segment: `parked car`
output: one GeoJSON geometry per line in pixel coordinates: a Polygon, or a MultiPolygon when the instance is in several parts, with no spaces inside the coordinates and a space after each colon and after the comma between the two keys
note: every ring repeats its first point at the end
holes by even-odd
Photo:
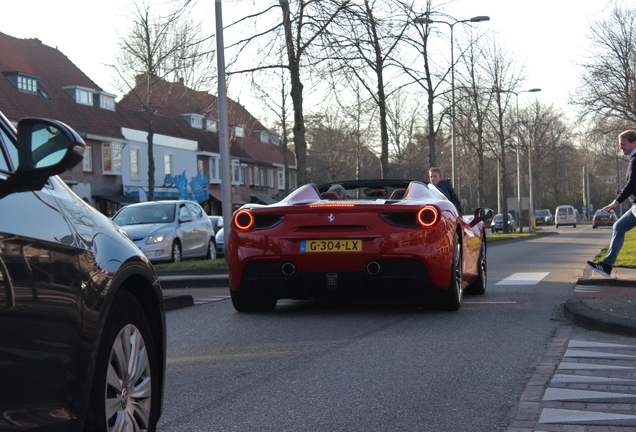
{"type": "MultiPolygon", "coordinates": [[[[503,232],[504,227],[503,226],[504,220],[502,214],[498,214],[493,217],[491,224],[491,233],[498,233],[499,231],[503,232]]],[[[512,215],[508,212],[508,221],[511,232],[515,232],[517,229],[517,225],[516,221],[512,215]]]]}
{"type": "Polygon", "coordinates": [[[611,226],[617,221],[617,217],[613,209],[608,212],[604,211],[600,209],[594,213],[592,224],[592,228],[596,228],[599,226],[611,226]]]}
{"type": "Polygon", "coordinates": [[[221,228],[216,234],[216,244],[217,256],[222,257],[225,255],[225,249],[224,232],[224,228],[221,228]]]}
{"type": "Polygon", "coordinates": [[[536,210],[534,213],[534,218],[537,225],[553,225],[554,223],[554,218],[552,212],[548,209],[539,209],[541,210],[536,210]]]}
{"type": "Polygon", "coordinates": [[[477,208],[472,215],[463,216],[438,188],[422,182],[402,180],[355,180],[339,182],[350,199],[338,200],[340,195],[327,192],[334,183],[321,185],[309,184],[301,186],[280,202],[270,205],[246,204],[233,214],[226,243],[231,297],[234,308],[240,312],[271,311],[282,298],[305,299],[309,298],[402,300],[419,303],[423,306],[455,311],[459,309],[464,293],[483,294],[486,288],[486,249],[484,221],[493,216],[492,209],[477,208]],[[404,190],[404,196],[398,199],[390,199],[397,190],[404,190]]]}
{"type": "Polygon", "coordinates": [[[556,208],[555,213],[555,224],[556,228],[565,225],[573,225],[574,228],[576,228],[578,217],[578,212],[573,206],[569,205],[561,205],[556,208]]]}
{"type": "Polygon", "coordinates": [[[115,224],[76,195],[57,175],[81,162],[86,144],[70,127],[54,120],[31,118],[19,120],[16,130],[0,112],[0,277],[3,287],[0,291],[0,413],[0,430],[54,430],[59,431],[109,430],[116,422],[120,430],[154,430],[161,413],[166,359],[166,332],[163,299],[158,278],[150,262],[115,224]]]}
{"type": "Polygon", "coordinates": [[[222,228],[224,223],[223,218],[223,216],[220,216],[214,215],[212,216],[208,216],[212,224],[215,235],[222,228]]]}
{"type": "Polygon", "coordinates": [[[166,261],[179,262],[183,259],[190,258],[216,258],[216,245],[212,223],[201,206],[195,202],[183,200],[171,200],[167,201],[155,201],[132,204],[121,208],[113,217],[113,221],[120,226],[151,261],[166,261]]]}

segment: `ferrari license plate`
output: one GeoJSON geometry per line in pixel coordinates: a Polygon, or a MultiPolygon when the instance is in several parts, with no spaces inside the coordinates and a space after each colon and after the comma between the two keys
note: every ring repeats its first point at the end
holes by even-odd
{"type": "Polygon", "coordinates": [[[323,239],[321,240],[302,240],[300,246],[300,252],[362,252],[362,240],[358,239],[349,239],[345,240],[337,239],[323,239]]]}

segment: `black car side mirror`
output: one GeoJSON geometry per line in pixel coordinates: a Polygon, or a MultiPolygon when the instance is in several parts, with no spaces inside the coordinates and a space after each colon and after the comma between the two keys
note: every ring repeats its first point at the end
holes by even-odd
{"type": "Polygon", "coordinates": [[[474,212],[474,217],[470,224],[471,227],[482,221],[484,221],[490,219],[494,216],[494,210],[487,208],[476,208],[474,212]]]}

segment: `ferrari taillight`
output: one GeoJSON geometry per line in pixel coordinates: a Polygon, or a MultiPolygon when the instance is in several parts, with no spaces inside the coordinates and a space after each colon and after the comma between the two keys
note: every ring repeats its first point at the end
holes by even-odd
{"type": "Polygon", "coordinates": [[[417,215],[417,221],[422,227],[427,228],[434,226],[439,220],[439,211],[434,207],[430,206],[426,206],[419,211],[417,215]]]}
{"type": "Polygon", "coordinates": [[[234,225],[237,229],[242,230],[247,230],[251,228],[254,224],[254,218],[250,211],[244,210],[240,210],[234,215],[233,220],[234,225]]]}

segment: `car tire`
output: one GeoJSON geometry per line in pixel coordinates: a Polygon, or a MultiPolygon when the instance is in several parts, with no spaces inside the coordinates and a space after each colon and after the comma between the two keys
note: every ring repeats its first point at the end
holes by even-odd
{"type": "Polygon", "coordinates": [[[171,248],[171,262],[181,262],[182,260],[182,250],[179,241],[175,240],[171,248]]]}
{"type": "Polygon", "coordinates": [[[274,310],[277,303],[277,299],[263,296],[261,293],[250,293],[238,290],[234,290],[230,289],[232,304],[237,312],[270,312],[274,310]]]}
{"type": "Polygon", "coordinates": [[[595,225],[593,225],[592,228],[595,229],[598,227],[595,225]]]}
{"type": "Polygon", "coordinates": [[[454,245],[449,289],[438,291],[438,299],[437,303],[440,310],[451,311],[457,311],[461,307],[463,278],[462,269],[461,245],[458,239],[456,237],[454,245]]]}
{"type": "Polygon", "coordinates": [[[96,431],[113,430],[116,423],[119,430],[155,430],[159,415],[160,388],[159,371],[151,329],[142,307],[135,297],[127,292],[116,293],[105,323],[101,341],[97,355],[88,414],[85,430],[91,432],[96,431]]]}
{"type": "Polygon", "coordinates": [[[478,262],[478,275],[476,279],[464,290],[466,294],[478,295],[482,295],[485,293],[487,284],[487,250],[485,236],[483,237],[478,262]]]}
{"type": "Polygon", "coordinates": [[[209,242],[208,248],[208,252],[205,258],[212,260],[217,259],[216,243],[214,239],[215,238],[211,238],[209,242]]]}
{"type": "Polygon", "coordinates": [[[577,225],[576,226],[576,222],[573,226],[575,229],[577,225]]]}

